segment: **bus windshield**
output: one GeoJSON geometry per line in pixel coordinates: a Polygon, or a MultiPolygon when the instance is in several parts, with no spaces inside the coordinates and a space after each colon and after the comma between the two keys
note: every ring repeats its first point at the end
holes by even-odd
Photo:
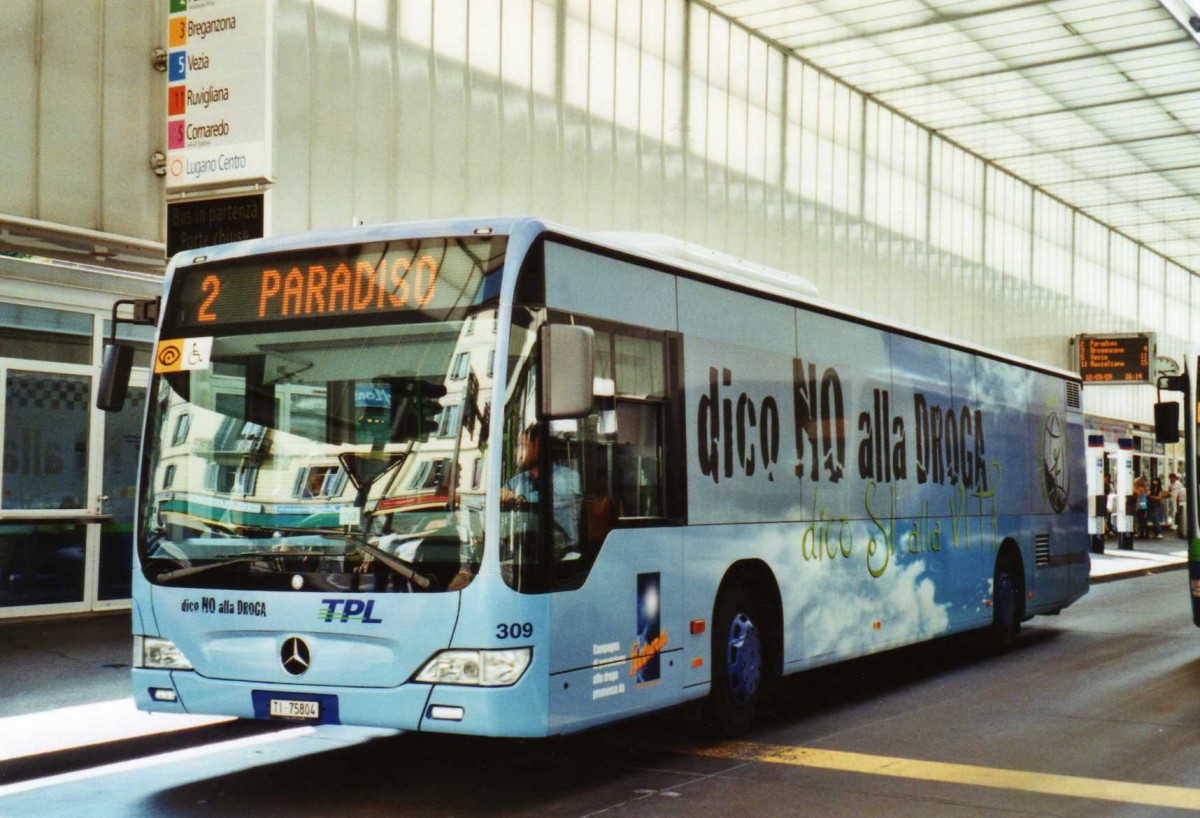
{"type": "MultiPolygon", "coordinates": [[[[484,449],[490,417],[496,322],[495,307],[454,308],[441,314],[375,316],[366,326],[349,316],[251,322],[235,312],[246,299],[229,304],[197,301],[212,314],[237,316],[226,335],[219,321],[205,337],[180,316],[164,328],[155,367],[141,503],[140,564],[153,584],[222,589],[436,592],[461,588],[477,570],[483,544],[484,449]],[[174,343],[181,363],[168,353],[174,343]]],[[[219,285],[207,291],[235,292],[240,283],[226,269],[219,285]]],[[[263,304],[272,281],[254,271],[251,279],[263,281],[263,304]]],[[[181,283],[182,302],[187,300],[189,282],[181,283]]]]}

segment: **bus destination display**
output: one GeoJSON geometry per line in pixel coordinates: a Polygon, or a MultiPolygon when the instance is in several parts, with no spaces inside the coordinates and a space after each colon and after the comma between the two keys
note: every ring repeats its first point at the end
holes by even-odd
{"type": "Polygon", "coordinates": [[[183,327],[212,327],[231,324],[407,312],[443,312],[472,305],[486,273],[501,265],[503,254],[493,252],[499,239],[439,239],[368,244],[299,254],[291,253],[262,256],[178,272],[185,277],[180,286],[176,318],[183,327]]]}
{"type": "Polygon", "coordinates": [[[1077,339],[1078,359],[1080,375],[1085,383],[1114,383],[1129,384],[1150,382],[1150,363],[1153,355],[1154,339],[1152,334],[1117,334],[1113,335],[1080,335],[1077,339]]]}

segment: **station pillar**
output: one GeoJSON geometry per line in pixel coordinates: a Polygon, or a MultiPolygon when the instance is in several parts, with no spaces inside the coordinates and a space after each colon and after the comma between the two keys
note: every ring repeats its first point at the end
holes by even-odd
{"type": "Polygon", "coordinates": [[[1118,549],[1131,550],[1133,546],[1135,503],[1133,492],[1133,438],[1119,438],[1118,443],[1118,451],[1112,455],[1114,466],[1115,491],[1117,496],[1117,506],[1116,525],[1118,549]]]}
{"type": "Polygon", "coordinates": [[[1105,549],[1104,536],[1106,532],[1107,500],[1104,483],[1104,435],[1089,435],[1086,456],[1086,480],[1089,512],[1088,521],[1088,531],[1091,536],[1091,552],[1097,554],[1103,554],[1105,549]]]}

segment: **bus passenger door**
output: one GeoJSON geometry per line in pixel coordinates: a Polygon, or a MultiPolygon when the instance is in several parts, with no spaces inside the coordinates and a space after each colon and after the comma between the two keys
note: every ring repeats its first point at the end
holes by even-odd
{"type": "Polygon", "coordinates": [[[668,422],[675,409],[669,375],[679,347],[673,335],[601,323],[595,325],[595,370],[593,411],[584,419],[550,422],[549,441],[552,462],[578,476],[577,485],[555,478],[556,505],[560,486],[578,491],[579,512],[572,542],[556,567],[560,581],[552,600],[551,713],[553,731],[573,730],[620,715],[648,711],[677,701],[684,681],[679,651],[682,644],[682,535],[673,524],[681,516],[671,479],[682,480],[682,470],[669,468],[669,457],[684,445],[668,429],[682,429],[684,424],[668,422]]]}
{"type": "Polygon", "coordinates": [[[615,717],[654,710],[678,702],[684,681],[683,644],[682,530],[674,527],[638,528],[617,527],[606,540],[603,553],[582,588],[555,592],[550,607],[551,628],[550,733],[573,731],[611,720],[615,717]]]}

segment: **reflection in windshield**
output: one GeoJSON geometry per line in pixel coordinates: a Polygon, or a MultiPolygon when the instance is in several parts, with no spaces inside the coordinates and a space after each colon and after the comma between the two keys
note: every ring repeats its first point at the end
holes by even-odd
{"type": "Polygon", "coordinates": [[[150,581],[202,587],[421,591],[452,590],[466,585],[481,559],[485,453],[494,366],[495,311],[486,309],[461,321],[249,334],[214,338],[210,362],[204,368],[157,376],[147,487],[143,492],[143,566],[150,581]]]}

